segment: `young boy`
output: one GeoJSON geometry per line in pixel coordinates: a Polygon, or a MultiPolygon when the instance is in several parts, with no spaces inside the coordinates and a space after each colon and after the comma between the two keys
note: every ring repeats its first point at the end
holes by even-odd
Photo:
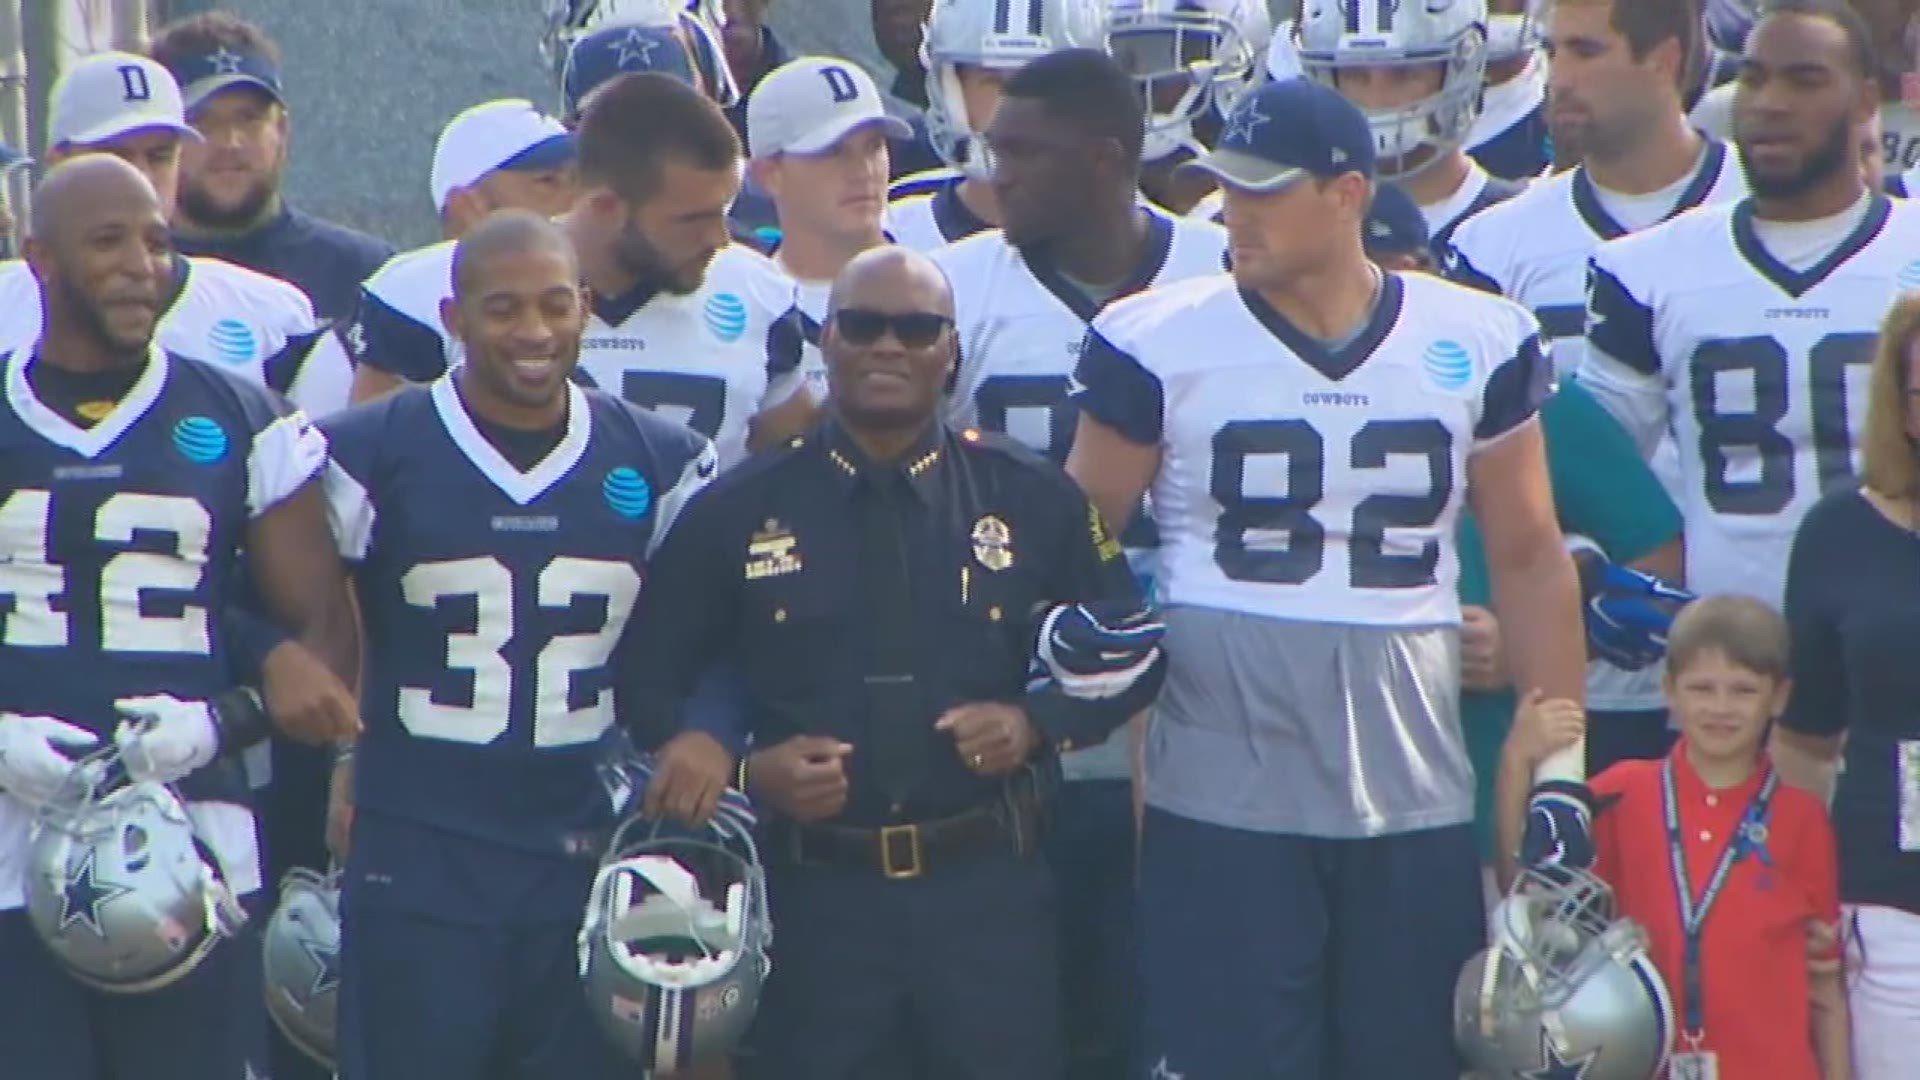
{"type": "MultiPolygon", "coordinates": [[[[1679,1022],[1670,1074],[1673,1080],[1834,1080],[1851,1076],[1845,991],[1830,939],[1822,935],[1810,951],[1810,926],[1838,921],[1836,850],[1825,810],[1812,794],[1781,784],[1764,750],[1768,729],[1788,701],[1787,628],[1775,611],[1748,597],[1720,596],[1698,600],[1684,608],[1669,630],[1666,697],[1681,738],[1665,760],[1619,762],[1593,779],[1595,872],[1614,887],[1619,911],[1647,929],[1655,962],[1668,986],[1679,1022]]],[[[1523,700],[1502,756],[1499,787],[1501,851],[1514,851],[1525,819],[1529,788],[1536,763],[1584,733],[1579,706],[1535,693],[1523,700]]]]}

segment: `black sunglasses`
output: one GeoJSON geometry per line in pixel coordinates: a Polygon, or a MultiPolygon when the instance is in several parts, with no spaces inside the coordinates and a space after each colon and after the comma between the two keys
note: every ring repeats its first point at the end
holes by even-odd
{"type": "Polygon", "coordinates": [[[929,312],[886,313],[863,309],[841,308],[833,316],[837,334],[851,345],[866,346],[875,343],[889,330],[902,346],[912,349],[926,348],[935,344],[954,320],[946,316],[929,312]]]}

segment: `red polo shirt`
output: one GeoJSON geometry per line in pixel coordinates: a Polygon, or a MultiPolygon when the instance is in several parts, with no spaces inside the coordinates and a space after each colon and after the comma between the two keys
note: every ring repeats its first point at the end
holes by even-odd
{"type": "MultiPolygon", "coordinates": [[[[1811,794],[1781,783],[1771,800],[1766,847],[1771,867],[1751,853],[1736,863],[1706,920],[1702,943],[1702,980],[1705,999],[1703,1048],[1717,1052],[1720,1077],[1821,1080],[1811,1039],[1807,920],[1839,918],[1835,844],[1826,811],[1811,794]]],[[[1684,1028],[1683,931],[1665,829],[1660,761],[1621,761],[1590,782],[1598,799],[1618,798],[1596,818],[1597,873],[1615,888],[1619,913],[1638,921],[1648,932],[1653,960],[1669,987],[1677,1029],[1684,1028]]],[[[1736,788],[1711,791],[1686,761],[1683,739],[1671,752],[1687,870],[1697,903],[1725,848],[1761,785],[1764,769],[1736,788]]],[[[1677,1035],[1675,1051],[1686,1049],[1677,1035]]]]}

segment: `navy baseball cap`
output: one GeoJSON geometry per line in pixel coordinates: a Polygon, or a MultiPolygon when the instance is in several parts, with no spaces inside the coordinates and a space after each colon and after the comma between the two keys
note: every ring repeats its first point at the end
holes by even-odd
{"type": "Polygon", "coordinates": [[[564,113],[570,117],[577,116],[585,99],[590,92],[619,75],[632,72],[651,72],[671,76],[697,88],[703,84],[686,47],[673,26],[619,25],[580,38],[569,49],[562,78],[564,113]]]}
{"type": "Polygon", "coordinates": [[[1308,176],[1328,178],[1356,171],[1371,180],[1376,169],[1372,132],[1364,114],[1332,88],[1306,78],[1298,77],[1268,84],[1243,98],[1229,114],[1215,149],[1180,166],[1181,170],[1198,170],[1233,188],[1258,193],[1277,192],[1308,176]]]}
{"type": "Polygon", "coordinates": [[[222,45],[210,52],[191,53],[171,58],[167,66],[182,89],[186,109],[191,113],[216,93],[234,87],[260,89],[281,105],[286,105],[280,72],[277,65],[263,53],[247,49],[234,50],[222,45]]]}
{"type": "Polygon", "coordinates": [[[1429,229],[1424,215],[1411,197],[1398,187],[1383,183],[1375,188],[1365,223],[1363,238],[1366,253],[1370,256],[1399,255],[1421,251],[1429,247],[1431,241],[1429,229]]]}

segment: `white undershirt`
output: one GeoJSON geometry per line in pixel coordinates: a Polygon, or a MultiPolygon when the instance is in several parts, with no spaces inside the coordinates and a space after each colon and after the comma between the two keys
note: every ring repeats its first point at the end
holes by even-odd
{"type": "Polygon", "coordinates": [[[1466,213],[1488,184],[1489,174],[1476,162],[1469,158],[1467,175],[1459,187],[1451,194],[1434,203],[1420,206],[1421,211],[1426,221],[1430,235],[1438,236],[1466,213]]]}
{"type": "Polygon", "coordinates": [[[1805,271],[1818,263],[1848,238],[1864,219],[1868,211],[1872,193],[1864,191],[1857,202],[1839,213],[1822,218],[1804,221],[1773,221],[1754,217],[1753,222],[1755,235],[1767,252],[1781,263],[1797,271],[1805,271]]]}
{"type": "Polygon", "coordinates": [[[1671,184],[1651,192],[1640,194],[1630,194],[1613,190],[1594,182],[1593,187],[1601,205],[1614,220],[1629,232],[1637,232],[1663,220],[1671,214],[1685,191],[1696,179],[1707,149],[1703,144],[1701,155],[1683,175],[1671,184]]]}

